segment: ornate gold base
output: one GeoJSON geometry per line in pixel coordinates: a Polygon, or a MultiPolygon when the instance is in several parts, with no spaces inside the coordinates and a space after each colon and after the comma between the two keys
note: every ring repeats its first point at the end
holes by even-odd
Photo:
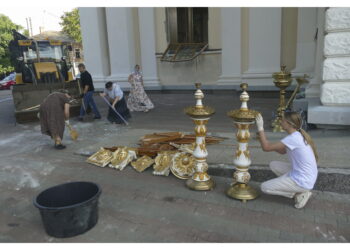
{"type": "Polygon", "coordinates": [[[215,182],[211,179],[210,179],[207,181],[196,181],[191,178],[186,181],[186,184],[188,188],[193,190],[200,191],[212,190],[215,186],[215,182]]]}
{"type": "Polygon", "coordinates": [[[276,124],[273,128],[273,132],[285,132],[285,131],[281,126],[280,124],[276,124]]]}
{"type": "Polygon", "coordinates": [[[272,122],[273,132],[285,132],[281,125],[281,119],[278,118],[272,122]]]}
{"type": "Polygon", "coordinates": [[[276,118],[275,121],[274,119],[271,123],[271,126],[272,128],[275,127],[277,120],[276,118]]]}
{"type": "Polygon", "coordinates": [[[254,199],[258,196],[258,192],[253,188],[246,184],[240,183],[238,183],[233,186],[229,188],[226,192],[227,195],[232,198],[240,200],[242,200],[244,203],[245,201],[254,199]]]}

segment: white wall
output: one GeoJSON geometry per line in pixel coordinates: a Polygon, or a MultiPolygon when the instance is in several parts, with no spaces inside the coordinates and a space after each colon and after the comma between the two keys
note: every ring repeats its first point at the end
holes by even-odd
{"type": "Polygon", "coordinates": [[[160,81],[163,86],[183,86],[189,86],[193,87],[194,82],[200,82],[204,85],[216,85],[216,82],[219,77],[221,73],[221,53],[211,53],[207,54],[201,55],[192,61],[186,62],[173,63],[169,62],[161,62],[158,55],[157,61],[158,73],[160,81]]]}
{"type": "Polygon", "coordinates": [[[99,81],[105,81],[106,76],[110,75],[109,54],[107,36],[106,17],[105,12],[105,8],[92,8],[82,7],[84,8],[79,8],[80,20],[81,23],[82,41],[84,49],[84,58],[86,67],[93,77],[94,80],[99,81]]]}

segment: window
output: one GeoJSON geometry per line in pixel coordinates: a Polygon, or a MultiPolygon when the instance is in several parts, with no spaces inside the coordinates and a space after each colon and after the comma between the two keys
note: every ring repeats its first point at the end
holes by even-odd
{"type": "Polygon", "coordinates": [[[192,60],[202,53],[208,46],[208,8],[192,8],[180,7],[178,8],[166,8],[167,32],[168,47],[161,57],[161,61],[178,62],[188,61],[192,60]]]}
{"type": "Polygon", "coordinates": [[[81,57],[80,53],[80,49],[78,48],[76,48],[75,51],[75,58],[80,59],[81,57]]]}
{"type": "Polygon", "coordinates": [[[166,8],[168,35],[168,41],[171,43],[208,43],[208,8],[189,8],[182,7],[178,8],[166,8]]]}

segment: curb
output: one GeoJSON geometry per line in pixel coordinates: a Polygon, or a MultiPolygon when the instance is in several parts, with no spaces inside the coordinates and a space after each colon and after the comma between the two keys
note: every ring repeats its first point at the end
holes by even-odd
{"type": "MultiPolygon", "coordinates": [[[[350,169],[330,168],[318,168],[319,171],[317,180],[313,190],[333,192],[343,194],[350,194],[350,169]]],[[[276,177],[267,165],[256,165],[249,167],[249,172],[251,175],[251,181],[260,182],[260,183],[274,178],[276,177]]],[[[234,170],[234,166],[225,164],[209,164],[208,174],[214,176],[232,178],[234,170]]],[[[88,151],[84,152],[75,152],[74,154],[83,156],[88,157],[94,153],[88,151]]]]}
{"type": "MultiPolygon", "coordinates": [[[[323,191],[334,192],[342,194],[350,194],[350,169],[340,169],[318,168],[319,172],[317,180],[313,190],[323,191]]],[[[249,172],[251,175],[251,181],[259,182],[263,182],[271,179],[276,177],[270,169],[269,171],[269,167],[265,165],[257,166],[256,165],[249,168],[249,172]]],[[[232,178],[234,170],[234,165],[216,164],[211,164],[208,171],[209,175],[224,177],[232,178]]]]}

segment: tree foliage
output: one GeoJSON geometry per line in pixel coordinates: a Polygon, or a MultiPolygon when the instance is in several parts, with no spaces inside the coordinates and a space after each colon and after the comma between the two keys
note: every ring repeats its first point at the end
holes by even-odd
{"type": "Polygon", "coordinates": [[[61,21],[60,24],[62,27],[62,31],[68,35],[70,37],[77,42],[81,42],[82,38],[81,37],[80,20],[79,16],[79,12],[77,8],[76,8],[69,12],[64,12],[64,15],[61,16],[62,23],[61,21]]]}
{"type": "Polygon", "coordinates": [[[23,27],[12,22],[10,18],[2,14],[0,14],[0,74],[2,74],[10,72],[14,70],[13,65],[11,65],[10,57],[10,53],[8,48],[9,42],[14,39],[13,38],[12,29],[14,29],[18,31],[23,29],[23,27]]]}

